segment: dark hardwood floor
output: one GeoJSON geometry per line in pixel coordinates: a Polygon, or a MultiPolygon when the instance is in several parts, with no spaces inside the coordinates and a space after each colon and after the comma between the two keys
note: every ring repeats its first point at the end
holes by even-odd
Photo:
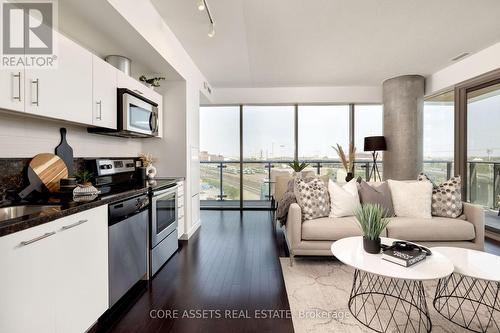
{"type": "MultiPolygon", "coordinates": [[[[180,249],[154,278],[147,289],[139,287],[132,300],[127,302],[122,315],[110,321],[112,325],[98,325],[95,331],[117,333],[128,332],[155,333],[180,332],[184,333],[199,332],[293,332],[292,322],[290,318],[274,319],[256,319],[254,310],[277,310],[271,314],[286,314],[289,306],[279,261],[279,256],[287,256],[282,232],[273,228],[268,211],[205,211],[201,212],[202,220],[202,228],[187,242],[183,242],[180,249]],[[249,315],[250,319],[229,319],[226,310],[234,310],[232,317],[249,315]],[[203,318],[182,318],[186,311],[200,310],[193,315],[203,318]],[[176,318],[152,318],[166,315],[168,311],[176,318]],[[219,310],[221,318],[216,318],[219,310]],[[213,310],[211,319],[209,310],[213,310]]],[[[487,239],[485,251],[500,255],[500,243],[487,239]]]]}
{"type": "MultiPolygon", "coordinates": [[[[164,333],[169,332],[294,332],[291,319],[285,317],[289,306],[279,261],[279,256],[285,256],[282,232],[273,232],[269,211],[242,212],[234,211],[202,211],[202,227],[188,242],[184,242],[182,247],[153,279],[149,288],[136,298],[136,302],[112,327],[98,330],[115,333],[122,332],[164,333]],[[195,319],[181,318],[185,310],[214,310],[212,319],[195,319]],[[277,310],[271,314],[285,314],[284,319],[255,319],[255,310],[277,310]],[[151,310],[179,311],[176,319],[156,319],[151,317],[151,310]],[[241,319],[227,318],[227,310],[237,310],[230,315],[241,319]],[[219,320],[215,310],[221,311],[219,320]],[[243,319],[247,314],[251,319],[243,319]]],[[[210,317],[210,312],[194,313],[200,316],[206,315],[210,317]]],[[[162,311],[153,311],[153,315],[164,315],[162,311]]]]}

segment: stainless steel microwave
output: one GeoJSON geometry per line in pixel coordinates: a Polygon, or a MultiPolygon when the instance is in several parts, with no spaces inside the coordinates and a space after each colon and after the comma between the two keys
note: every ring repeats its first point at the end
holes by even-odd
{"type": "Polygon", "coordinates": [[[129,133],[133,136],[158,136],[158,105],[130,90],[122,88],[118,88],[118,101],[119,125],[123,132],[129,133]]]}
{"type": "Polygon", "coordinates": [[[124,137],[153,137],[158,136],[159,119],[158,112],[158,104],[145,98],[134,91],[124,88],[117,88],[117,130],[102,128],[89,128],[88,132],[124,137]]]}

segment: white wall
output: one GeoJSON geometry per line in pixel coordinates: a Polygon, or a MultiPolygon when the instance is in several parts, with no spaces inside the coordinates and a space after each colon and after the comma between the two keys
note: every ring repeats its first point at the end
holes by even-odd
{"type": "Polygon", "coordinates": [[[251,104],[310,103],[382,103],[382,91],[381,86],[349,87],[338,87],[285,87],[263,88],[214,88],[213,93],[212,100],[214,104],[251,104]]]}
{"type": "MultiPolygon", "coordinates": [[[[199,114],[200,92],[204,93],[210,100],[210,95],[204,86],[206,79],[199,70],[173,33],[149,0],[138,1],[134,0],[107,0],[135,29],[184,79],[186,83],[186,102],[185,110],[186,124],[184,128],[186,140],[186,145],[183,156],[179,156],[175,158],[184,158],[186,162],[186,185],[185,189],[186,203],[186,233],[183,238],[187,238],[200,226],[199,215],[199,176],[198,157],[191,154],[192,150],[199,148],[199,114]]],[[[155,150],[163,154],[163,150],[168,150],[169,143],[164,139],[159,143],[155,143],[155,150]]]]}
{"type": "Polygon", "coordinates": [[[186,151],[187,147],[186,143],[187,139],[186,130],[186,81],[171,81],[162,84],[163,96],[163,113],[162,117],[163,127],[163,137],[161,140],[156,138],[144,139],[143,144],[143,151],[152,153],[157,159],[155,165],[158,171],[158,175],[164,177],[186,177],[187,171],[186,151]]]}
{"type": "Polygon", "coordinates": [[[142,143],[140,139],[130,139],[118,138],[88,133],[85,127],[77,126],[55,121],[28,117],[23,114],[17,115],[0,113],[0,156],[3,158],[11,157],[22,158],[30,158],[39,153],[48,152],[53,153],[55,148],[60,142],[60,127],[65,127],[67,130],[67,141],[73,149],[74,157],[118,157],[135,156],[142,151],[142,143]]]}
{"type": "Polygon", "coordinates": [[[500,68],[500,43],[497,43],[464,59],[436,72],[426,78],[426,95],[430,95],[434,93],[459,83],[494,70],[500,68]]]}

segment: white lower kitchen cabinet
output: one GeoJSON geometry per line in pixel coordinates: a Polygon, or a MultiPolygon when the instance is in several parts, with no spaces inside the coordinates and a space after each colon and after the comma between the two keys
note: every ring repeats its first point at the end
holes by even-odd
{"type": "Polygon", "coordinates": [[[108,309],[108,237],[107,206],[102,206],[90,210],[63,218],[62,226],[56,238],[59,251],[56,256],[56,261],[59,267],[58,282],[56,289],[56,333],[79,333],[84,332],[108,309]]]}
{"type": "Polygon", "coordinates": [[[45,68],[39,69],[25,68],[25,111],[30,114],[64,120],[84,124],[92,125],[92,57],[91,53],[63,35],[55,33],[58,50],[57,55],[57,67],[52,69],[45,68]]]}
{"type": "Polygon", "coordinates": [[[0,332],[16,333],[20,332],[57,333],[85,332],[108,307],[108,263],[107,206],[101,206],[0,238],[0,265],[1,269],[0,286],[0,332]]]}
{"type": "Polygon", "coordinates": [[[57,253],[57,244],[54,222],[35,227],[9,235],[0,238],[0,332],[18,333],[35,332],[43,333],[55,332],[55,302],[57,282],[57,265],[54,259],[57,253]],[[21,245],[31,241],[35,242],[21,245]],[[42,237],[46,238],[35,240],[42,237]]]}

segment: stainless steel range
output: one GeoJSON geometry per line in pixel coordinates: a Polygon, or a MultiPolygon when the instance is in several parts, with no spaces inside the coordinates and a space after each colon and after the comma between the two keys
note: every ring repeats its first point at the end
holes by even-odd
{"type": "Polygon", "coordinates": [[[178,226],[177,179],[171,178],[159,178],[154,180],[144,181],[138,180],[135,176],[135,161],[132,159],[98,159],[91,162],[96,175],[95,183],[101,192],[103,196],[110,196],[119,195],[127,190],[145,188],[149,196],[149,221],[148,226],[149,234],[147,247],[149,256],[149,265],[148,274],[150,278],[158,271],[178,249],[178,234],[177,230],[178,226]]]}

